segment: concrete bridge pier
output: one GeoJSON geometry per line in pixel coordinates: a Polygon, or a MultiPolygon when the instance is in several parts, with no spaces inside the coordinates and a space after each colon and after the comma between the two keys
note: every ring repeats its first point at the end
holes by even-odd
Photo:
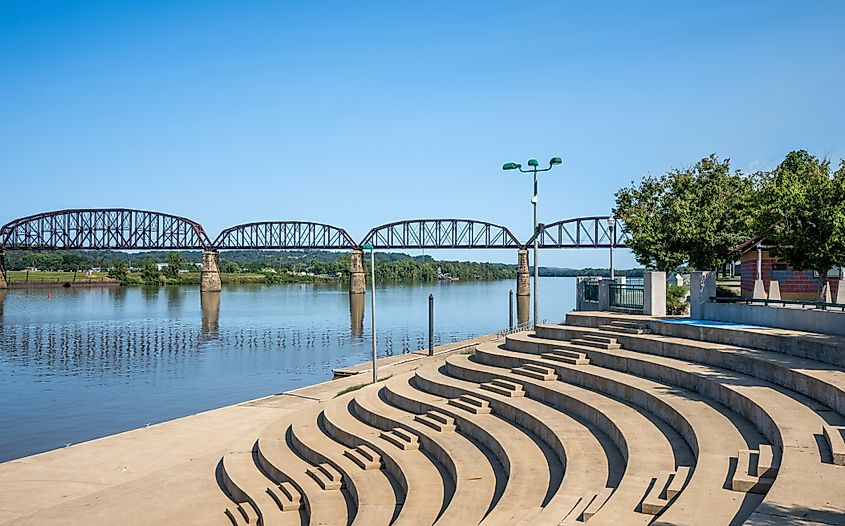
{"type": "Polygon", "coordinates": [[[7,288],[6,270],[5,263],[5,251],[0,250],[0,289],[4,289],[7,288]]]}
{"type": "Polygon", "coordinates": [[[517,276],[517,296],[530,296],[530,282],[529,263],[528,250],[524,248],[518,249],[517,276]]]}
{"type": "Polygon", "coordinates": [[[222,290],[219,268],[218,252],[213,250],[207,250],[203,252],[203,257],[201,275],[201,292],[218,292],[222,290]]]}
{"type": "Polygon", "coordinates": [[[352,250],[350,261],[350,275],[349,294],[365,294],[366,290],[366,280],[363,259],[364,261],[364,254],[363,249],[357,248],[352,250]]]}

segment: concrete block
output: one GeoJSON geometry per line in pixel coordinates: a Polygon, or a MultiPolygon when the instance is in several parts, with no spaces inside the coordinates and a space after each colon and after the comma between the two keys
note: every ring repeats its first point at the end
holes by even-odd
{"type": "Polygon", "coordinates": [[[666,316],[666,272],[648,271],[644,273],[644,299],[643,314],[654,316],[666,316]]]}
{"type": "Polygon", "coordinates": [[[752,295],[752,298],[757,299],[766,299],[766,293],[763,281],[761,279],[757,279],[754,283],[754,287],[752,295]]]}
{"type": "Polygon", "coordinates": [[[845,279],[839,279],[838,282],[838,287],[836,296],[835,303],[845,304],[845,279]]]}
{"type": "Polygon", "coordinates": [[[782,299],[779,286],[779,282],[775,280],[772,280],[769,285],[768,299],[773,300],[778,300],[782,299]]]}
{"type": "Polygon", "coordinates": [[[703,319],[703,305],[709,302],[711,297],[716,296],[716,273],[712,272],[694,272],[690,274],[690,315],[691,319],[703,319]]]}

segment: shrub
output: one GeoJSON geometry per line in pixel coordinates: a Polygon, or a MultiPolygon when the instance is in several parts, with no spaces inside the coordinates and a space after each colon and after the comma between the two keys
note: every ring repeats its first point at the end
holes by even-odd
{"type": "Polygon", "coordinates": [[[667,285],[666,294],[667,314],[672,315],[681,315],[686,314],[688,309],[687,296],[687,290],[685,287],[676,285],[667,285]]]}

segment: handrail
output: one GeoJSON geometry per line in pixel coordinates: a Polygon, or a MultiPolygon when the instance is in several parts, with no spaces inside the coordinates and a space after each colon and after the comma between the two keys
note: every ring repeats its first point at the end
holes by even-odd
{"type": "Polygon", "coordinates": [[[762,304],[767,307],[771,304],[778,305],[785,307],[789,305],[799,305],[803,308],[808,306],[822,310],[826,310],[829,308],[837,308],[845,311],[845,304],[839,303],[832,303],[815,301],[799,300],[771,299],[743,297],[720,297],[712,296],[709,300],[714,303],[743,303],[747,305],[756,304],[762,304]]]}

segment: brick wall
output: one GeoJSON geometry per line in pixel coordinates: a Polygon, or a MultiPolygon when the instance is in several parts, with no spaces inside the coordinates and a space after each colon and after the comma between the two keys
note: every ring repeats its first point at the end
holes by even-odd
{"type": "MultiPolygon", "coordinates": [[[[815,277],[813,271],[809,270],[798,272],[789,267],[785,270],[773,270],[773,264],[779,262],[769,256],[768,251],[763,250],[761,264],[762,278],[766,292],[769,292],[769,284],[773,279],[779,282],[782,299],[797,299],[816,300],[819,279],[815,277]]],[[[741,266],[740,270],[742,297],[749,297],[753,296],[753,290],[757,272],[757,256],[756,249],[748,252],[741,257],[741,266]]],[[[838,286],[838,280],[830,279],[831,294],[835,296],[838,286]]]]}

